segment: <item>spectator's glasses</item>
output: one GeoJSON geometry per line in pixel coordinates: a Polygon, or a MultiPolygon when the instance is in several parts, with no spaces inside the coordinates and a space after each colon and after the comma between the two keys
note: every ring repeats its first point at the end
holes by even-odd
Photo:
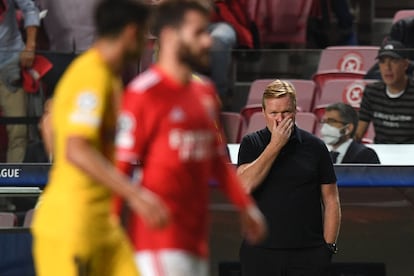
{"type": "Polygon", "coordinates": [[[327,119],[322,119],[320,120],[320,124],[327,124],[331,125],[338,124],[346,125],[349,123],[341,121],[331,118],[325,118],[327,119]]]}

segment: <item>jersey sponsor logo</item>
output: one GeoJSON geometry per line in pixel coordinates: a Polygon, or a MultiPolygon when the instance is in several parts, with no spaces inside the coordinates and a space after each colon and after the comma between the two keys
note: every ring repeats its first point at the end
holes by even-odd
{"type": "Polygon", "coordinates": [[[95,111],[98,105],[98,98],[94,92],[88,91],[80,93],[76,101],[75,109],[70,116],[71,122],[76,123],[80,123],[95,126],[99,125],[100,121],[98,116],[95,111]]]}
{"type": "Polygon", "coordinates": [[[363,82],[353,82],[344,88],[342,95],[342,98],[344,102],[349,104],[353,106],[354,107],[360,107],[360,104],[362,100],[362,97],[365,85],[363,82]]]}
{"type": "Polygon", "coordinates": [[[211,131],[203,130],[192,130],[172,129],[169,134],[169,145],[171,149],[178,151],[178,156],[181,161],[199,161],[204,160],[211,157],[214,151],[212,147],[214,139],[214,135],[211,131]]]}
{"type": "Polygon", "coordinates": [[[340,71],[349,72],[353,72],[362,70],[363,64],[363,59],[361,55],[359,53],[355,52],[350,52],[343,55],[338,62],[337,67],[340,71]]]}
{"type": "Polygon", "coordinates": [[[0,170],[0,178],[19,178],[20,176],[21,169],[15,168],[8,168],[10,169],[5,168],[0,170]]]}
{"type": "Polygon", "coordinates": [[[182,108],[180,107],[173,107],[169,114],[170,121],[176,123],[184,121],[185,117],[186,117],[184,112],[182,108]]]}
{"type": "Polygon", "coordinates": [[[130,149],[133,147],[134,143],[134,137],[133,133],[136,124],[134,116],[130,113],[128,112],[124,112],[119,116],[117,124],[117,131],[116,140],[115,142],[118,147],[125,149],[130,149]]]}

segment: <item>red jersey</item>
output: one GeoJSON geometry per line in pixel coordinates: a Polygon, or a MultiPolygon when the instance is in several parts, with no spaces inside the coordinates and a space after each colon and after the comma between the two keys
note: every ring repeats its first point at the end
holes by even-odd
{"type": "Polygon", "coordinates": [[[238,179],[226,155],[226,145],[217,123],[219,108],[215,90],[210,82],[192,81],[184,86],[169,77],[159,67],[155,66],[134,79],[127,88],[124,95],[117,138],[117,157],[121,162],[140,163],[142,175],[139,184],[161,196],[169,209],[171,220],[167,227],[160,230],[149,229],[139,217],[134,216],[129,220],[131,237],[137,250],[180,249],[205,257],[208,252],[208,223],[209,181],[216,180],[234,204],[241,208],[250,204],[250,198],[242,189],[238,179]]]}

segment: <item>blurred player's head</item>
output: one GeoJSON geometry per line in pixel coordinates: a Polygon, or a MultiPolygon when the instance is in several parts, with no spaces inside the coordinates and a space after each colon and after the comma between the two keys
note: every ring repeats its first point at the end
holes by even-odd
{"type": "Polygon", "coordinates": [[[98,5],[95,11],[95,22],[96,32],[98,39],[110,39],[118,41],[118,43],[122,44],[123,51],[123,55],[126,60],[131,59],[138,58],[142,51],[144,44],[144,39],[148,32],[148,23],[150,15],[150,7],[138,0],[102,0],[98,5]]]}
{"type": "Polygon", "coordinates": [[[284,119],[288,117],[294,119],[296,112],[296,91],[292,84],[288,82],[280,80],[275,80],[266,87],[263,94],[262,101],[262,106],[267,125],[269,129],[273,129],[272,128],[274,121],[278,124],[284,119]]]}
{"type": "Polygon", "coordinates": [[[156,12],[154,18],[154,33],[158,38],[160,42],[160,51],[162,52],[167,47],[175,52],[180,62],[189,66],[194,70],[204,70],[208,68],[210,62],[209,58],[210,54],[210,49],[212,45],[212,39],[208,31],[210,11],[208,6],[204,5],[201,1],[193,0],[164,0],[156,8],[156,12]]]}

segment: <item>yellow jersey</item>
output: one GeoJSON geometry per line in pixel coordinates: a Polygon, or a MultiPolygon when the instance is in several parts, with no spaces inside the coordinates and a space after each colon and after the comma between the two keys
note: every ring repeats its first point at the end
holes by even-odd
{"type": "Polygon", "coordinates": [[[37,234],[63,238],[81,242],[93,242],[110,237],[116,225],[115,220],[111,213],[111,205],[112,195],[109,189],[96,181],[68,162],[66,155],[68,137],[82,137],[90,141],[98,151],[110,160],[113,160],[114,148],[114,140],[119,97],[122,90],[122,82],[109,68],[104,62],[97,50],[92,48],[77,58],[68,68],[59,82],[52,103],[52,121],[54,140],[54,161],[49,176],[49,180],[36,211],[32,229],[37,234]]]}

